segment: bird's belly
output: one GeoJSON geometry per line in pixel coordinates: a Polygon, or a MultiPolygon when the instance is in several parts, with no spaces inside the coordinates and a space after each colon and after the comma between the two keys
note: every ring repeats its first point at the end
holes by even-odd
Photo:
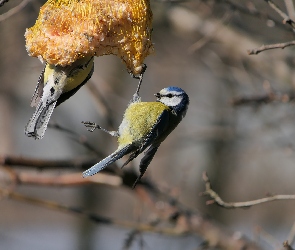
{"type": "Polygon", "coordinates": [[[158,119],[165,109],[166,110],[170,108],[159,102],[140,102],[138,103],[133,103],[129,105],[125,112],[123,120],[119,128],[119,135],[118,142],[120,146],[129,144],[133,143],[134,144],[141,144],[146,137],[150,132],[155,124],[157,123],[158,119]]]}

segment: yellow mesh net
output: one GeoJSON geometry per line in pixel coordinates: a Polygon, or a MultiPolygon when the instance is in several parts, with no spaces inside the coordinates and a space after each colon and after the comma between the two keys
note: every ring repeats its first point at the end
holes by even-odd
{"type": "Polygon", "coordinates": [[[128,69],[135,74],[139,73],[145,57],[153,51],[153,46],[151,40],[151,31],[152,13],[150,7],[149,0],[48,0],[41,8],[38,18],[34,26],[28,29],[25,34],[26,40],[26,47],[30,56],[41,58],[50,64],[65,66],[71,64],[78,59],[87,56],[98,56],[112,54],[119,56],[125,63],[128,69]]]}

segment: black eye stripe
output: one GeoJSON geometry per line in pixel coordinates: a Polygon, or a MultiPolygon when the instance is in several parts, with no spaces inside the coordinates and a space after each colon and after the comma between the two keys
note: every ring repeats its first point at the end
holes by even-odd
{"type": "Polygon", "coordinates": [[[166,95],[161,95],[161,97],[166,97],[170,98],[175,97],[180,97],[181,95],[180,93],[179,95],[173,94],[164,94],[166,95]]]}

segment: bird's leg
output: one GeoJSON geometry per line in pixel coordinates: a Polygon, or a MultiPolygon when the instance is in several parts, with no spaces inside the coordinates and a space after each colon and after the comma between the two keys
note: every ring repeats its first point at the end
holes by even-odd
{"type": "Polygon", "coordinates": [[[97,124],[93,122],[87,121],[82,121],[83,125],[84,124],[88,131],[92,132],[96,129],[99,129],[111,135],[111,136],[118,137],[119,135],[117,131],[110,131],[105,129],[101,127],[97,124]]]}
{"type": "Polygon", "coordinates": [[[142,83],[143,77],[144,74],[147,68],[146,64],[143,64],[141,74],[140,72],[139,76],[134,75],[131,71],[130,74],[133,78],[138,79],[139,79],[139,83],[136,90],[135,94],[133,96],[132,102],[139,102],[140,100],[139,91],[142,83]]]}

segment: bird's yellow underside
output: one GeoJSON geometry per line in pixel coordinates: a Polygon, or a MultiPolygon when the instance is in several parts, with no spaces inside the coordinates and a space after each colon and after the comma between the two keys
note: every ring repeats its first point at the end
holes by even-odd
{"type": "Polygon", "coordinates": [[[38,19],[34,26],[28,29],[25,34],[26,40],[26,47],[29,55],[41,58],[50,64],[64,66],[69,65],[78,59],[87,56],[98,56],[112,54],[119,56],[126,64],[127,68],[137,75],[141,70],[141,66],[145,57],[153,51],[153,46],[151,40],[151,31],[152,13],[150,7],[149,0],[49,0],[41,7],[38,19]]]}
{"type": "Polygon", "coordinates": [[[125,112],[122,124],[120,126],[119,131],[120,135],[118,139],[119,148],[123,148],[124,146],[129,144],[133,142],[140,142],[149,133],[164,110],[169,110],[169,107],[165,105],[160,102],[140,102],[138,103],[133,103],[129,106],[125,112]],[[148,113],[150,115],[145,115],[148,113]]]}
{"type": "MultiPolygon", "coordinates": [[[[86,68],[82,70],[77,70],[69,76],[66,77],[65,82],[61,82],[57,85],[54,84],[54,80],[58,78],[60,76],[60,72],[57,70],[55,66],[51,64],[47,64],[44,73],[44,81],[45,85],[49,83],[57,90],[60,89],[60,91],[64,93],[72,90],[79,86],[85,79],[90,73],[92,69],[92,65],[90,62],[87,67],[88,68],[86,68]]],[[[84,63],[92,59],[90,58],[92,57],[86,57],[81,60],[81,63],[84,63]]]]}

